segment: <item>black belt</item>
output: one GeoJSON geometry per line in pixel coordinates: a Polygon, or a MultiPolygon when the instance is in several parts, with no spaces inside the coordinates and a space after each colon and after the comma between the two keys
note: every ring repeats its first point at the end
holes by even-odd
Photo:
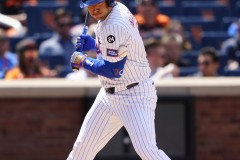
{"type": "MultiPolygon", "coordinates": [[[[105,88],[105,91],[110,94],[114,94],[115,92],[115,87],[111,87],[109,88],[105,88]]],[[[136,82],[138,83],[133,83],[126,86],[126,89],[129,89],[133,87],[138,85],[140,83],[136,82]]]]}

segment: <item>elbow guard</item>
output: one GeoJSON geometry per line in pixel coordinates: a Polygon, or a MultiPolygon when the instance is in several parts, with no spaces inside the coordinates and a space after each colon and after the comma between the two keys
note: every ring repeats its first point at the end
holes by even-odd
{"type": "Polygon", "coordinates": [[[99,60],[88,57],[84,62],[84,68],[85,68],[94,73],[108,78],[120,78],[122,75],[124,67],[125,62],[127,57],[125,57],[121,60],[117,62],[114,62],[114,63],[103,60],[99,60]]]}

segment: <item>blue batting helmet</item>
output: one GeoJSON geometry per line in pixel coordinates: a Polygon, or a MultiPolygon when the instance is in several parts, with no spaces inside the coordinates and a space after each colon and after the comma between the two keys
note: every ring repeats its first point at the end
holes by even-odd
{"type": "MultiPolygon", "coordinates": [[[[92,5],[97,4],[104,1],[105,0],[81,0],[80,5],[81,8],[84,8],[92,5]]],[[[106,0],[108,6],[113,7],[115,4],[115,0],[106,0]]]]}
{"type": "Polygon", "coordinates": [[[84,8],[92,5],[97,4],[104,1],[105,0],[81,0],[80,5],[81,8],[84,8]]]}

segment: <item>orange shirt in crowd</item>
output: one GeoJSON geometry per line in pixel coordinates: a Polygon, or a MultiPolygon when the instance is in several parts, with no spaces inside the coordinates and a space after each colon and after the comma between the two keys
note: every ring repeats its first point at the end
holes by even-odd
{"type": "MultiPolygon", "coordinates": [[[[167,15],[161,14],[159,14],[155,17],[156,21],[156,25],[161,26],[163,28],[167,27],[170,23],[170,19],[167,15]]],[[[145,24],[145,21],[143,16],[139,14],[136,14],[135,17],[137,21],[140,26],[145,24]]]]}
{"type": "Polygon", "coordinates": [[[14,68],[8,71],[5,76],[5,79],[9,80],[12,79],[19,79],[32,78],[36,78],[51,77],[56,77],[57,73],[54,71],[52,71],[44,67],[41,68],[41,72],[43,73],[34,73],[30,75],[27,77],[22,73],[19,67],[15,67],[17,68],[14,68]]]}
{"type": "Polygon", "coordinates": [[[5,76],[5,79],[17,79],[32,78],[41,77],[41,75],[39,74],[32,74],[31,76],[27,77],[23,75],[20,69],[21,68],[16,67],[18,68],[14,68],[8,71],[5,76]]]}

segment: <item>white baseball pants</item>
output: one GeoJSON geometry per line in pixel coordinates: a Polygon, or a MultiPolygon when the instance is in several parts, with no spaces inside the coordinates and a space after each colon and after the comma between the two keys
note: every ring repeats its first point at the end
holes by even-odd
{"type": "Polygon", "coordinates": [[[76,141],[70,154],[67,160],[93,160],[97,153],[100,151],[122,126],[125,127],[129,135],[135,150],[140,157],[144,160],[171,160],[163,151],[158,149],[156,145],[155,124],[154,125],[156,103],[157,99],[155,87],[151,80],[147,80],[147,81],[139,83],[139,85],[124,91],[118,92],[114,94],[106,93],[102,87],[93,105],[87,114],[82,125],[81,129],[76,141]]]}

